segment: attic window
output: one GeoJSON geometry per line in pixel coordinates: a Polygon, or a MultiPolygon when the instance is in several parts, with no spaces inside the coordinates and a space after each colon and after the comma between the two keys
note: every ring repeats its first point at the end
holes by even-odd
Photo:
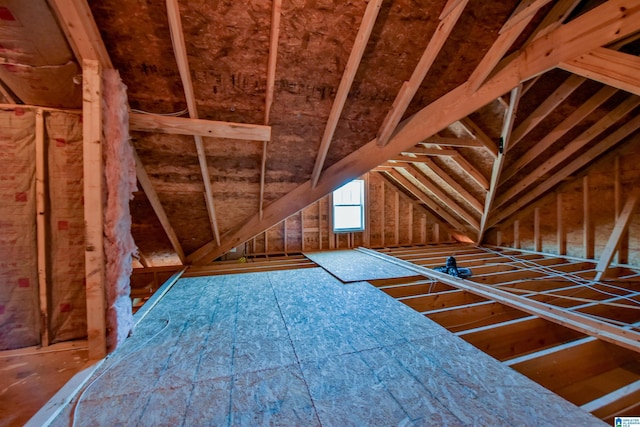
{"type": "Polygon", "coordinates": [[[354,180],[333,191],[333,220],[334,232],[351,232],[364,230],[364,180],[354,180]]]}

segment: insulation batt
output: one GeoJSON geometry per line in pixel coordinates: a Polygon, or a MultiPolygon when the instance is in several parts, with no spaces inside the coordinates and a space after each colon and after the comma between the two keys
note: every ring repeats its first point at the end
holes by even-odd
{"type": "Polygon", "coordinates": [[[107,334],[107,349],[110,353],[118,347],[131,332],[133,325],[133,319],[130,295],[130,278],[132,271],[132,258],[137,249],[131,233],[131,217],[129,209],[129,203],[136,188],[135,162],[132,148],[129,142],[127,97],[126,88],[116,70],[104,70],[103,79],[103,118],[105,175],[107,192],[107,205],[105,211],[105,235],[104,246],[106,262],[107,334]]]}

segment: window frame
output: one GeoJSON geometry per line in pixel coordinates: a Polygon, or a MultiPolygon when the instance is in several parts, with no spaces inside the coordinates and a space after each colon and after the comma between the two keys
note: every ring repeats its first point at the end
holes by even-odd
{"type": "Polygon", "coordinates": [[[366,226],[365,219],[365,205],[366,201],[365,186],[365,180],[360,178],[359,179],[355,179],[344,184],[332,192],[332,225],[333,233],[337,234],[342,233],[360,232],[364,231],[366,226]],[[336,209],[340,207],[359,207],[360,211],[360,221],[361,227],[351,228],[336,228],[336,209]],[[339,191],[344,187],[354,182],[359,183],[360,197],[360,204],[342,203],[337,203],[335,195],[337,191],[339,191]]]}

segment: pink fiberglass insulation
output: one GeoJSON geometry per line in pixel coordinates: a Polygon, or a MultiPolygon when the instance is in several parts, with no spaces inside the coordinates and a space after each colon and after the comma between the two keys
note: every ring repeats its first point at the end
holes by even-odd
{"type": "Polygon", "coordinates": [[[110,353],[128,336],[133,326],[133,320],[130,296],[130,278],[132,271],[132,258],[137,249],[131,233],[131,219],[129,203],[136,188],[135,162],[132,148],[129,142],[127,101],[126,88],[116,70],[104,70],[103,105],[104,109],[103,122],[105,142],[104,147],[105,171],[107,194],[107,205],[105,211],[105,238],[104,242],[106,262],[107,334],[107,348],[110,353]]]}

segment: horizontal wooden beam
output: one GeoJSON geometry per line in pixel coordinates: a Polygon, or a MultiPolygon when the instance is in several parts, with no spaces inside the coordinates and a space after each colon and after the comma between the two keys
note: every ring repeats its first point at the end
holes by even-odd
{"type": "Polygon", "coordinates": [[[191,135],[196,136],[218,138],[246,140],[253,141],[267,141],[271,139],[271,127],[263,125],[247,124],[176,117],[136,113],[130,113],[130,130],[134,131],[153,132],[171,134],[191,135]]]}
{"type": "Polygon", "coordinates": [[[465,138],[443,137],[435,135],[425,140],[422,144],[436,144],[440,146],[463,147],[467,147],[480,148],[485,146],[481,142],[475,139],[471,138],[465,138]]]}
{"type": "Polygon", "coordinates": [[[640,78],[638,70],[640,70],[640,57],[606,48],[601,47],[567,61],[561,63],[559,67],[565,70],[602,83],[611,86],[627,91],[636,95],[640,95],[640,78]]]}

